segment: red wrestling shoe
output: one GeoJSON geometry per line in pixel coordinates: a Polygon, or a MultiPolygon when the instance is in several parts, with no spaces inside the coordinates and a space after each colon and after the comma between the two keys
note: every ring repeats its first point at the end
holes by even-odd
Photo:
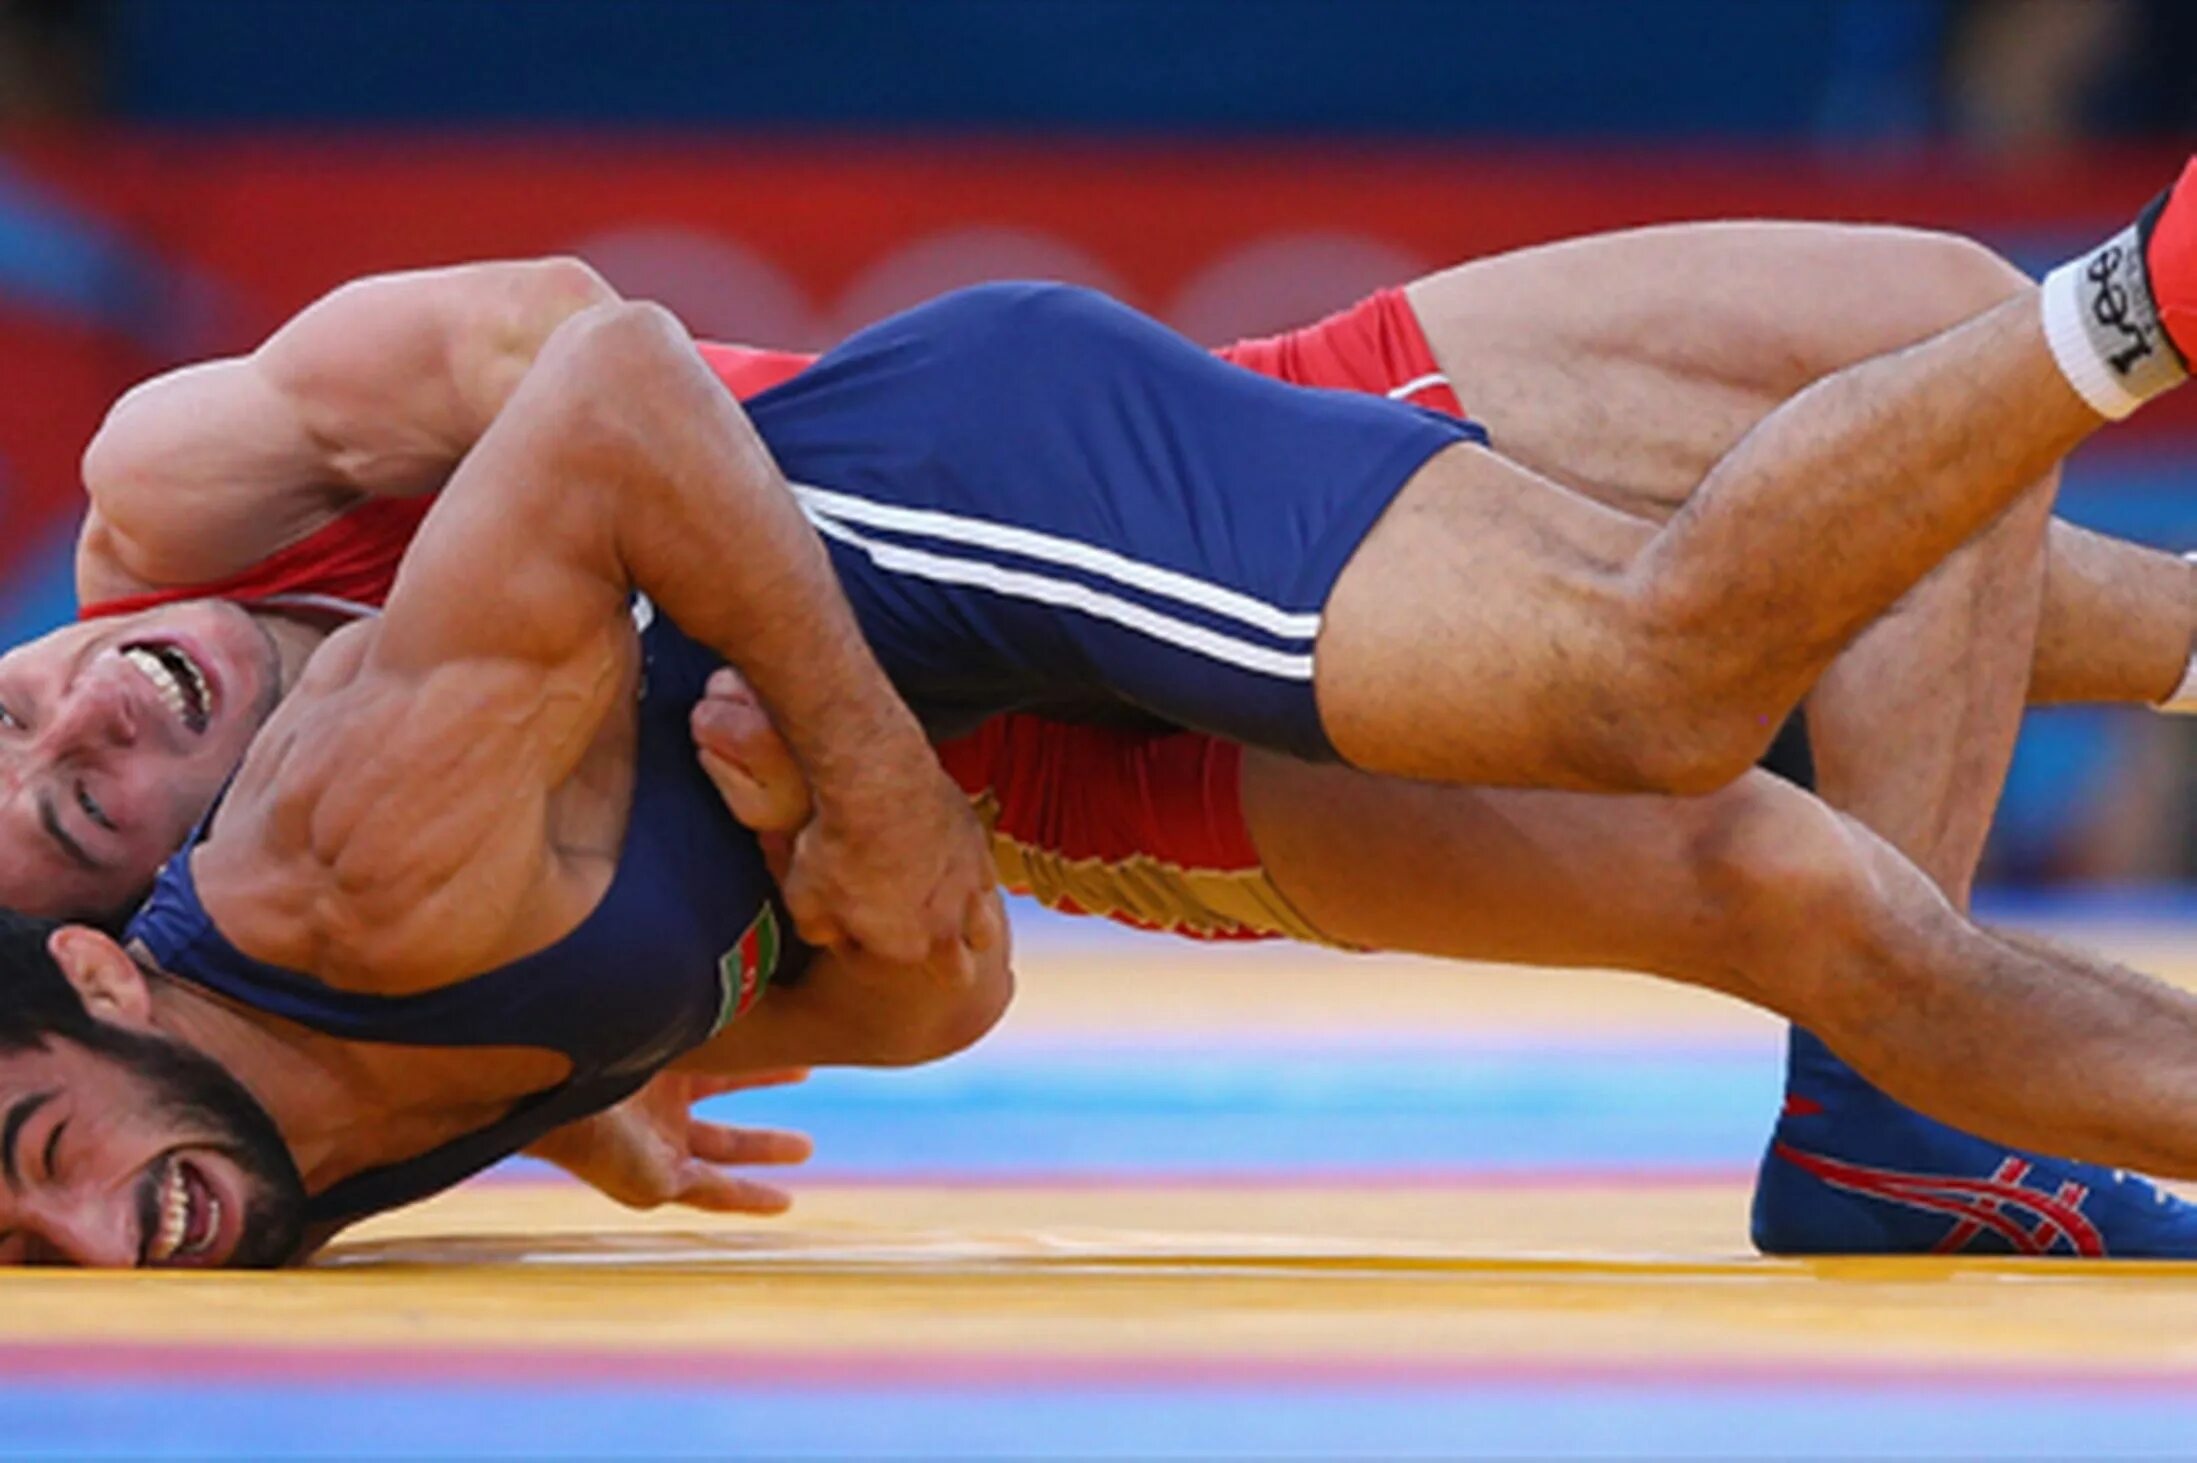
{"type": "Polygon", "coordinates": [[[2138,224],[2146,266],[2160,323],[2186,371],[2197,356],[2197,157],[2193,157],[2177,183],[2164,192],[2145,210],[2138,224]]]}

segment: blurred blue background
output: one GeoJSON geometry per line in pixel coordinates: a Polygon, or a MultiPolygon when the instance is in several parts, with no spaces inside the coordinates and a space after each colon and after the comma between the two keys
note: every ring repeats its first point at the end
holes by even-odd
{"type": "MultiPolygon", "coordinates": [[[[807,347],[928,292],[990,273],[1055,274],[1103,285],[1205,339],[1288,325],[1378,286],[1482,251],[1646,219],[1742,213],[1895,219],[1970,230],[2036,267],[2126,215],[2197,135],[2197,5],[2187,0],[10,0],[0,21],[0,634],[19,637],[66,616],[75,454],[118,389],[177,360],[247,345],[290,310],[350,273],[480,254],[580,249],[621,284],[665,297],[700,330],[807,347]]],[[[2192,871],[2193,747],[2182,723],[2103,710],[2032,718],[1992,859],[2000,881],[2168,882],[2192,871]]],[[[2197,547],[2197,414],[2185,411],[2085,455],[2070,477],[2063,511],[2082,522],[2164,545],[2197,547]]]]}

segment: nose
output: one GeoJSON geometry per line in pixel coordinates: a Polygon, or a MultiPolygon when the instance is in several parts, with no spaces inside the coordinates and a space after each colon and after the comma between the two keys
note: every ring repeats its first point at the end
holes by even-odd
{"type": "Polygon", "coordinates": [[[17,1222],[22,1229],[37,1237],[45,1254],[54,1261],[89,1268],[133,1268],[139,1259],[138,1223],[121,1197],[99,1200],[59,1193],[28,1198],[22,1203],[17,1222]]]}
{"type": "Polygon", "coordinates": [[[127,748],[136,742],[139,730],[137,716],[127,689],[115,675],[95,673],[81,677],[64,696],[47,724],[47,737],[62,750],[104,744],[127,748]]]}

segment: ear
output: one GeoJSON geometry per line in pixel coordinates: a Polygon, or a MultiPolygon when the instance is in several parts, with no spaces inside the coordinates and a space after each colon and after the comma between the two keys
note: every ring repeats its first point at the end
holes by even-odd
{"type": "Polygon", "coordinates": [[[97,929],[80,925],[65,925],[50,937],[47,949],[95,1019],[142,1032],[151,1026],[151,995],[142,968],[115,940],[97,929]]]}

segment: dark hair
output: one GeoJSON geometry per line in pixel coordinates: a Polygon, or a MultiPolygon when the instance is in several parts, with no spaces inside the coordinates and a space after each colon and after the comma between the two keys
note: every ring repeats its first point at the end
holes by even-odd
{"type": "Polygon", "coordinates": [[[45,1048],[51,1038],[62,1038],[88,1047],[99,1044],[99,1026],[46,948],[49,940],[63,923],[0,909],[0,1054],[45,1048]]]}
{"type": "Polygon", "coordinates": [[[46,946],[63,922],[0,909],[0,1055],[48,1048],[53,1040],[64,1040],[130,1069],[169,1111],[193,1119],[224,1135],[222,1146],[256,1188],[240,1245],[231,1262],[240,1266],[267,1267],[289,1262],[301,1248],[306,1198],[296,1165],[272,1117],[231,1073],[199,1051],[171,1038],[134,1031],[95,1019],[46,946]]]}

